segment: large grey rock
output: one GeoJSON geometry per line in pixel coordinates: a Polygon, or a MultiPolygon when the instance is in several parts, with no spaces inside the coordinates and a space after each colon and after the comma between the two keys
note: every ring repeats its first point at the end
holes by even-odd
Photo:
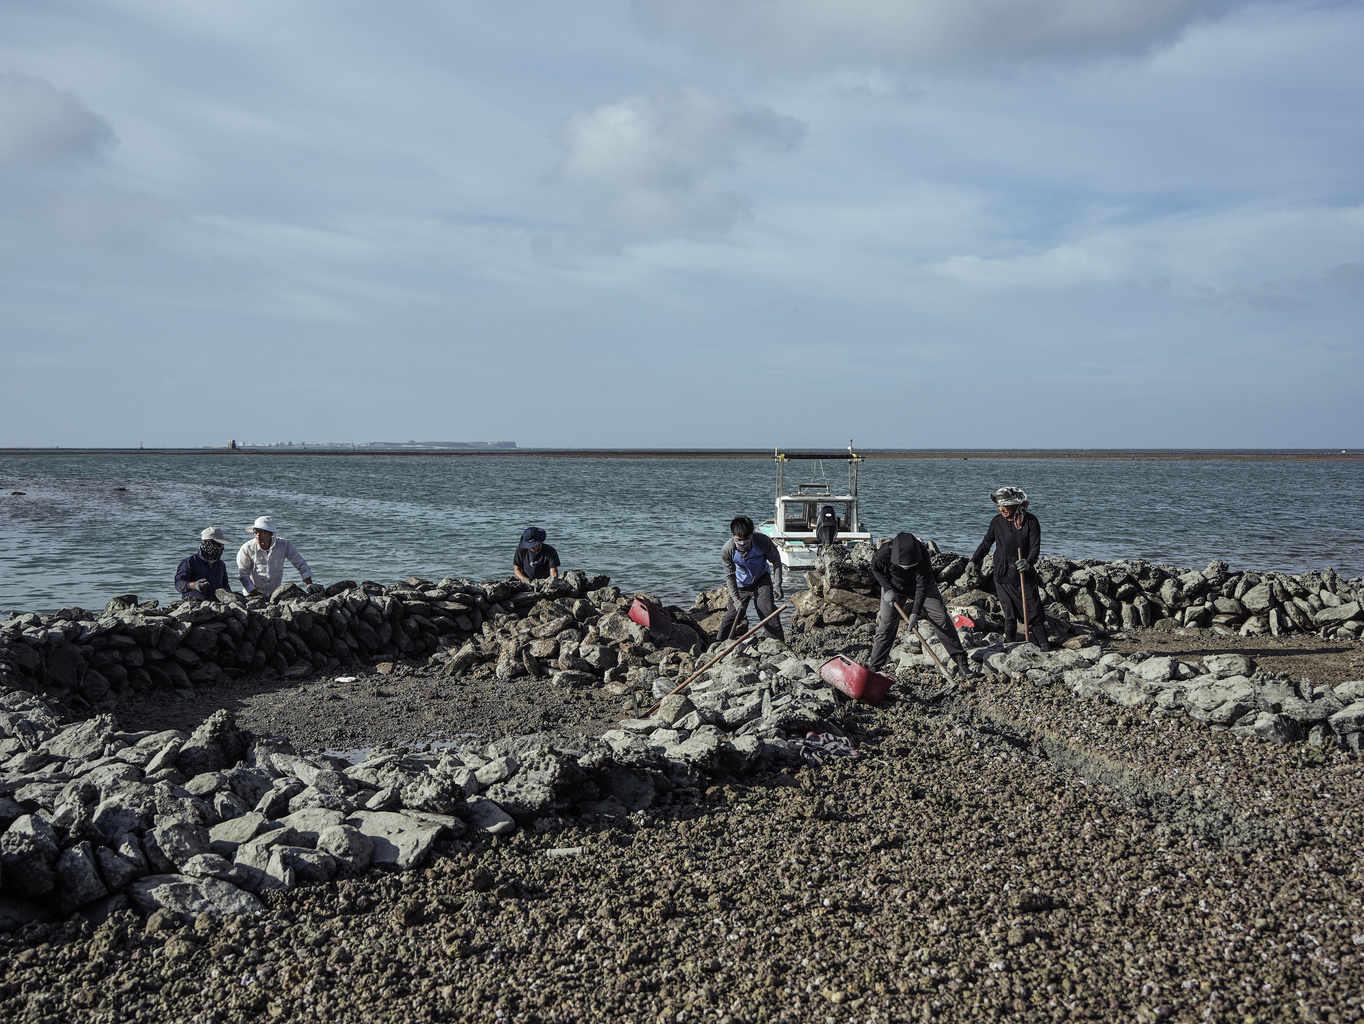
{"type": "Polygon", "coordinates": [[[1342,736],[1364,732],[1364,699],[1356,701],[1330,717],[1328,723],[1336,734],[1342,736]]]}
{"type": "Polygon", "coordinates": [[[1236,654],[1206,655],[1202,662],[1204,670],[1216,679],[1238,676],[1248,676],[1254,671],[1254,664],[1252,660],[1242,655],[1236,654]]]}
{"type": "Polygon", "coordinates": [[[1139,664],[1135,670],[1137,676],[1146,681],[1161,682],[1170,680],[1175,674],[1177,659],[1164,656],[1159,656],[1147,659],[1139,664]]]}
{"type": "Polygon", "coordinates": [[[44,743],[42,749],[52,755],[64,758],[93,759],[101,756],[105,748],[113,739],[115,731],[112,716],[102,714],[67,728],[44,743]]]}
{"type": "Polygon", "coordinates": [[[108,891],[100,877],[94,850],[90,842],[86,840],[62,852],[58,857],[54,866],[57,896],[62,909],[68,913],[96,899],[108,895],[108,891]]]}
{"type": "Polygon", "coordinates": [[[344,822],[369,838],[373,846],[372,862],[376,865],[406,870],[415,866],[423,860],[441,834],[441,826],[398,813],[391,812],[359,811],[344,822]]]}
{"type": "Polygon", "coordinates": [[[125,833],[145,831],[154,821],[158,806],[157,793],[153,787],[137,782],[129,782],[106,794],[95,807],[91,816],[95,827],[107,840],[125,833]]]}
{"type": "Polygon", "coordinates": [[[243,915],[261,913],[265,908],[256,897],[226,882],[213,878],[196,879],[177,874],[150,875],[130,884],[127,891],[134,905],[145,915],[163,909],[187,922],[206,912],[224,915],[243,915]]]}
{"type": "Polygon", "coordinates": [[[205,772],[229,769],[246,756],[248,745],[246,738],[238,729],[232,715],[221,708],[196,728],[175,759],[175,765],[188,779],[205,772]]]}
{"type": "Polygon", "coordinates": [[[513,756],[508,755],[496,758],[475,771],[475,776],[480,785],[486,788],[506,781],[514,776],[520,767],[518,760],[513,756]]]}
{"type": "Polygon", "coordinates": [[[52,829],[45,821],[33,815],[24,815],[13,822],[10,827],[0,838],[0,881],[6,894],[23,899],[37,899],[45,896],[53,890],[56,880],[53,867],[58,855],[58,849],[52,829]]]}
{"type": "Polygon", "coordinates": [[[1293,721],[1280,715],[1261,710],[1248,725],[1239,723],[1230,730],[1234,734],[1278,745],[1284,745],[1298,738],[1299,730],[1293,721]]]}
{"type": "Polygon", "coordinates": [[[316,845],[320,833],[329,828],[341,824],[347,816],[338,810],[321,808],[309,808],[292,813],[279,820],[278,824],[295,830],[301,841],[299,845],[311,847],[316,845]]]}
{"type": "Polygon", "coordinates": [[[492,800],[479,796],[468,800],[469,822],[471,827],[496,835],[510,834],[516,830],[515,819],[492,800]]]}
{"type": "Polygon", "coordinates": [[[94,850],[101,874],[110,892],[120,891],[128,884],[145,873],[145,859],[142,868],[136,863],[119,855],[116,851],[102,845],[94,850]]]}
{"type": "Polygon", "coordinates": [[[317,836],[316,850],[333,857],[340,874],[359,874],[367,870],[372,861],[373,841],[353,826],[338,824],[323,829],[317,836]]]}
{"type": "Polygon", "coordinates": [[[258,812],[252,811],[244,815],[216,824],[209,829],[210,843],[210,851],[225,857],[233,857],[240,845],[249,842],[265,833],[282,829],[284,825],[277,821],[273,821],[258,812]]]}
{"type": "Polygon", "coordinates": [[[1359,602],[1353,601],[1334,607],[1324,607],[1313,616],[1314,622],[1320,626],[1335,625],[1361,617],[1361,606],[1359,602]]]}
{"type": "Polygon", "coordinates": [[[519,822],[526,823],[553,811],[554,791],[549,786],[518,777],[489,787],[484,795],[503,809],[519,822]]]}
{"type": "Polygon", "coordinates": [[[1240,601],[1246,610],[1252,613],[1259,613],[1266,612],[1276,604],[1272,583],[1259,583],[1240,596],[1240,601]]]}
{"type": "Polygon", "coordinates": [[[148,855],[153,855],[150,846],[152,842],[164,857],[173,865],[181,867],[193,857],[210,852],[210,834],[206,828],[189,822],[177,821],[156,826],[148,835],[148,855]]]}

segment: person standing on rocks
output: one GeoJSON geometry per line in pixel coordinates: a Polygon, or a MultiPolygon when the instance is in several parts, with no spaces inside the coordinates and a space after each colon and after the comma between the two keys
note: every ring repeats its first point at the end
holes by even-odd
{"type": "Polygon", "coordinates": [[[1039,592],[1035,565],[1040,553],[1040,524],[1036,516],[1028,511],[1028,497],[1020,487],[1004,486],[990,495],[998,510],[998,515],[992,520],[983,540],[970,558],[973,569],[979,574],[985,554],[994,546],[993,575],[996,594],[1003,608],[1006,642],[1017,639],[1017,624],[1026,606],[1028,630],[1031,641],[1042,650],[1049,650],[1046,618],[1039,592]]]}
{"type": "Polygon", "coordinates": [[[283,583],[284,563],[287,559],[295,566],[310,593],[319,588],[314,588],[312,571],[295,546],[289,540],[277,537],[273,516],[258,517],[252,527],[253,538],[242,545],[237,554],[237,564],[244,593],[248,596],[259,594],[267,597],[283,583]]]}
{"type": "Polygon", "coordinates": [[[887,661],[902,619],[896,606],[912,600],[909,612],[909,626],[913,633],[921,615],[926,618],[961,675],[969,675],[970,667],[934,576],[929,551],[921,540],[910,532],[901,532],[880,546],[871,561],[871,572],[882,588],[881,601],[868,668],[877,671],[887,661]]]}
{"type": "MultiPolygon", "coordinates": [[[[744,617],[748,600],[753,600],[759,619],[766,618],[776,610],[776,601],[783,600],[782,581],[782,567],[779,551],[765,534],[755,533],[753,520],[746,516],[738,516],[731,521],[731,539],[723,545],[721,555],[726,577],[730,601],[718,633],[720,642],[729,639],[738,621],[744,617]]],[[[776,617],[765,623],[764,628],[769,635],[785,643],[780,617],[776,617]]]]}
{"type": "Polygon", "coordinates": [[[181,561],[176,572],[174,582],[175,589],[187,600],[213,600],[218,589],[230,591],[227,567],[221,557],[228,541],[221,529],[215,527],[202,530],[199,550],[181,561]]]}
{"type": "Polygon", "coordinates": [[[559,557],[555,548],[545,543],[547,532],[537,527],[530,527],[524,530],[514,556],[513,567],[514,575],[519,579],[526,582],[538,579],[558,577],[560,564],[559,557]]]}

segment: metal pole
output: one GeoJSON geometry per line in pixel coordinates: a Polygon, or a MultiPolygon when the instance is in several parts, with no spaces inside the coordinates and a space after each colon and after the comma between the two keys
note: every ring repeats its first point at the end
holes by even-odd
{"type": "Polygon", "coordinates": [[[748,638],[769,621],[787,608],[788,604],[783,604],[737,640],[728,648],[667,694],[648,710],[650,716],[661,707],[662,700],[679,692],[710,668],[726,657],[736,649],[748,638]]]}

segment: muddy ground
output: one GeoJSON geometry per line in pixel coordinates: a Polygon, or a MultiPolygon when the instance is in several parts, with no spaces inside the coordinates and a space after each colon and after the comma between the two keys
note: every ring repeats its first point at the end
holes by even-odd
{"type": "MultiPolygon", "coordinates": [[[[1216,733],[1189,720],[980,677],[949,693],[927,673],[904,677],[880,709],[847,704],[840,714],[860,753],[825,767],[720,781],[624,819],[582,819],[500,840],[452,841],[425,872],[365,877],[274,897],[266,917],[154,930],[129,915],[0,935],[0,1014],[8,1021],[730,1021],[1356,1021],[1364,1011],[1363,763],[1332,745],[1273,747],[1216,733]]],[[[357,741],[385,734],[395,707],[426,723],[419,675],[400,692],[397,681],[358,684],[339,702],[321,681],[249,694],[240,709],[265,723],[344,703],[357,741]]],[[[1359,645],[1144,634],[1112,641],[1120,649],[1197,653],[1230,650],[1328,682],[1361,676],[1359,645]]],[[[493,719],[446,700],[448,728],[493,719]]],[[[805,638],[847,650],[859,635],[805,638]]]]}

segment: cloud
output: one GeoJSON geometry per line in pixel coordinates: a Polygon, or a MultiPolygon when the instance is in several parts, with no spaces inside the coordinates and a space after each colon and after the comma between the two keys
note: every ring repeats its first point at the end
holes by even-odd
{"type": "Polygon", "coordinates": [[[91,111],[72,95],[60,92],[46,81],[13,74],[0,74],[0,170],[92,160],[117,140],[108,122],[91,111]]]}
{"type": "Polygon", "coordinates": [[[589,195],[593,219],[635,235],[721,229],[731,226],[747,209],[746,197],[709,178],[714,173],[734,166],[741,151],[781,152],[795,148],[803,138],[804,126],[797,120],[694,87],[631,97],[570,116],[559,138],[565,155],[558,169],[558,177],[589,195]]]}
{"type": "Polygon", "coordinates": [[[636,16],[646,28],[716,54],[779,73],[794,74],[872,64],[927,70],[1005,63],[1067,61],[1140,53],[1174,40],[1192,21],[1216,15],[1244,0],[838,0],[635,0],[636,16]]]}

